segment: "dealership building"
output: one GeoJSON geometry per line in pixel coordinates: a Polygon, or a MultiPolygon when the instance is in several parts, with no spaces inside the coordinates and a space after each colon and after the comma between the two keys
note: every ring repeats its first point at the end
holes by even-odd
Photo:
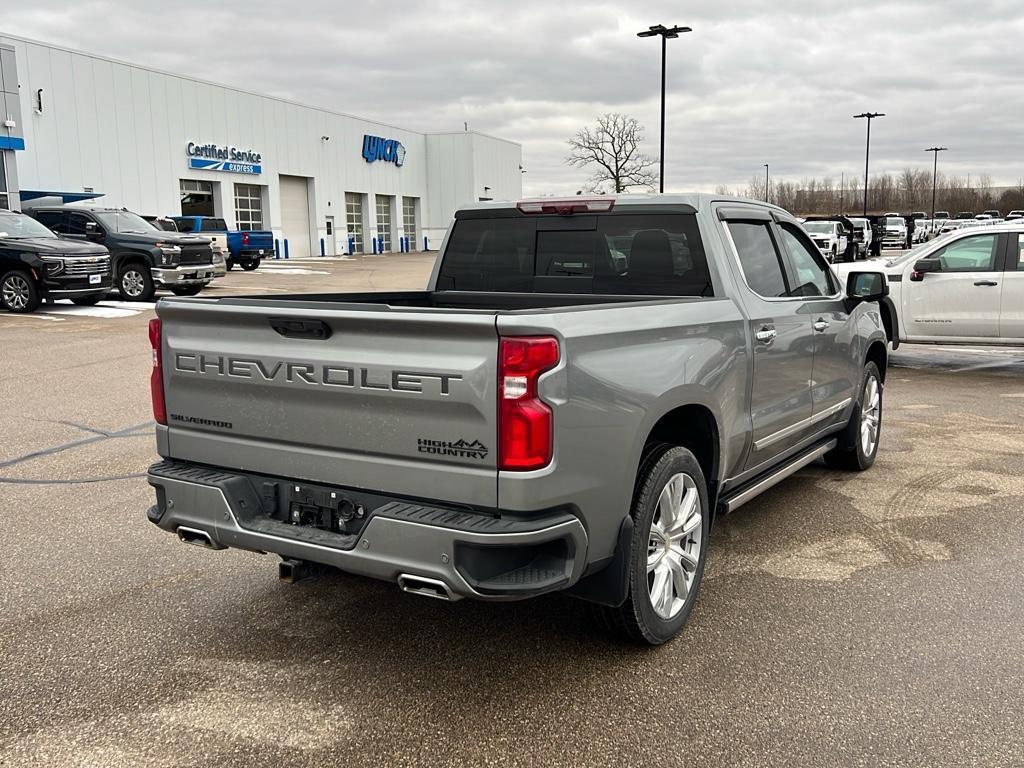
{"type": "Polygon", "coordinates": [[[223,218],[230,228],[273,230],[281,256],[389,252],[437,247],[456,207],[481,199],[518,199],[522,190],[522,152],[520,144],[474,132],[421,133],[336,112],[7,35],[0,33],[0,208],[27,209],[34,205],[61,203],[124,207],[146,216],[203,215],[223,218]]]}

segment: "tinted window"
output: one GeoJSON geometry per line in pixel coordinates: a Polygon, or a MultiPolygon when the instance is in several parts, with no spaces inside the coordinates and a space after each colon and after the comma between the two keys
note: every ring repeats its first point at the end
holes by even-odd
{"type": "Polygon", "coordinates": [[[728,224],[729,231],[735,244],[745,279],[749,287],[760,296],[770,298],[787,297],[787,290],[780,260],[766,222],[743,222],[735,221],[728,224]]]}
{"type": "Polygon", "coordinates": [[[87,231],[86,224],[93,221],[90,217],[80,213],[69,213],[67,217],[67,232],[70,234],[85,235],[87,231]]]}
{"type": "Polygon", "coordinates": [[[194,231],[195,225],[195,220],[190,218],[176,218],[174,220],[177,226],[178,232],[190,233],[194,231]]]}
{"type": "Polygon", "coordinates": [[[693,215],[673,214],[614,215],[584,216],[561,220],[548,217],[520,217],[504,219],[458,219],[446,250],[438,285],[440,289],[471,290],[497,290],[593,294],[713,296],[709,270],[693,215]]]}
{"type": "Polygon", "coordinates": [[[992,234],[967,237],[950,244],[937,254],[944,272],[959,272],[994,271],[997,235],[992,234]]]}
{"type": "Polygon", "coordinates": [[[1011,260],[1007,267],[1008,271],[1016,270],[1020,271],[1024,271],[1024,236],[1018,235],[1016,248],[1011,248],[1010,258],[1011,260]]]}
{"type": "Polygon", "coordinates": [[[45,226],[56,232],[67,232],[63,220],[63,213],[56,211],[40,211],[33,214],[35,218],[45,226]]]}
{"type": "Polygon", "coordinates": [[[207,219],[203,219],[201,223],[201,232],[222,232],[227,230],[226,222],[222,219],[218,219],[211,218],[207,219]]]}
{"type": "Polygon", "coordinates": [[[790,296],[828,296],[835,293],[827,268],[821,262],[817,250],[797,227],[787,223],[780,223],[779,227],[784,245],[789,256],[792,268],[790,296]]]}

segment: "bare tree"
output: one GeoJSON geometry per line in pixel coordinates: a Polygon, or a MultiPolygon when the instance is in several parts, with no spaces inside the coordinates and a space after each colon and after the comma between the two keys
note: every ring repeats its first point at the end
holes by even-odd
{"type": "Polygon", "coordinates": [[[633,187],[642,187],[653,191],[657,177],[653,169],[655,162],[653,158],[640,152],[639,148],[644,139],[644,129],[636,119],[619,113],[608,113],[598,118],[595,128],[582,128],[568,143],[572,150],[565,161],[570,166],[580,168],[597,166],[589,181],[591,191],[599,191],[605,183],[610,183],[614,192],[621,193],[633,187]]]}

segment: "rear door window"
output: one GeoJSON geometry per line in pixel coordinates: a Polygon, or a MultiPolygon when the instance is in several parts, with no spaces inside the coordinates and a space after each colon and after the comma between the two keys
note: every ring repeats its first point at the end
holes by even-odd
{"type": "Polygon", "coordinates": [[[222,219],[209,218],[211,219],[203,219],[201,225],[201,232],[221,232],[226,231],[227,227],[225,221],[222,219]]]}
{"type": "Polygon", "coordinates": [[[457,220],[447,247],[438,280],[440,290],[547,292],[551,293],[591,293],[601,295],[665,295],[706,297],[713,295],[711,278],[694,215],[670,214],[617,214],[575,217],[519,217],[457,220]]]}
{"type": "Polygon", "coordinates": [[[34,215],[37,220],[45,226],[55,232],[63,233],[67,233],[67,230],[64,219],[64,213],[57,211],[37,211],[34,215]]]}
{"type": "Polygon", "coordinates": [[[736,248],[745,280],[749,288],[755,293],[764,298],[783,298],[789,295],[784,276],[782,263],[770,232],[768,222],[754,221],[729,221],[728,229],[736,248]]]}
{"type": "Polygon", "coordinates": [[[194,231],[195,225],[195,220],[190,218],[180,218],[178,219],[174,219],[178,231],[184,233],[190,233],[194,231]]]}

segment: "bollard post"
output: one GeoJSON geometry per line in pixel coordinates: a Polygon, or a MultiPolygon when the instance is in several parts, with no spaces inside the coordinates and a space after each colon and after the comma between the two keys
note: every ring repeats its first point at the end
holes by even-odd
{"type": "Polygon", "coordinates": [[[280,259],[280,242],[276,237],[274,240],[274,259],[280,259]]]}
{"type": "Polygon", "coordinates": [[[283,243],[284,249],[284,259],[289,259],[289,243],[287,238],[284,238],[283,243]]]}
{"type": "Polygon", "coordinates": [[[349,236],[348,241],[348,251],[349,255],[353,255],[355,248],[355,240],[354,236],[349,236]]]}
{"type": "Polygon", "coordinates": [[[325,250],[325,242],[324,238],[320,238],[320,256],[323,257],[326,255],[325,250]]]}
{"type": "Polygon", "coordinates": [[[426,235],[424,235],[424,252],[429,251],[428,243],[428,239],[426,235]]]}

